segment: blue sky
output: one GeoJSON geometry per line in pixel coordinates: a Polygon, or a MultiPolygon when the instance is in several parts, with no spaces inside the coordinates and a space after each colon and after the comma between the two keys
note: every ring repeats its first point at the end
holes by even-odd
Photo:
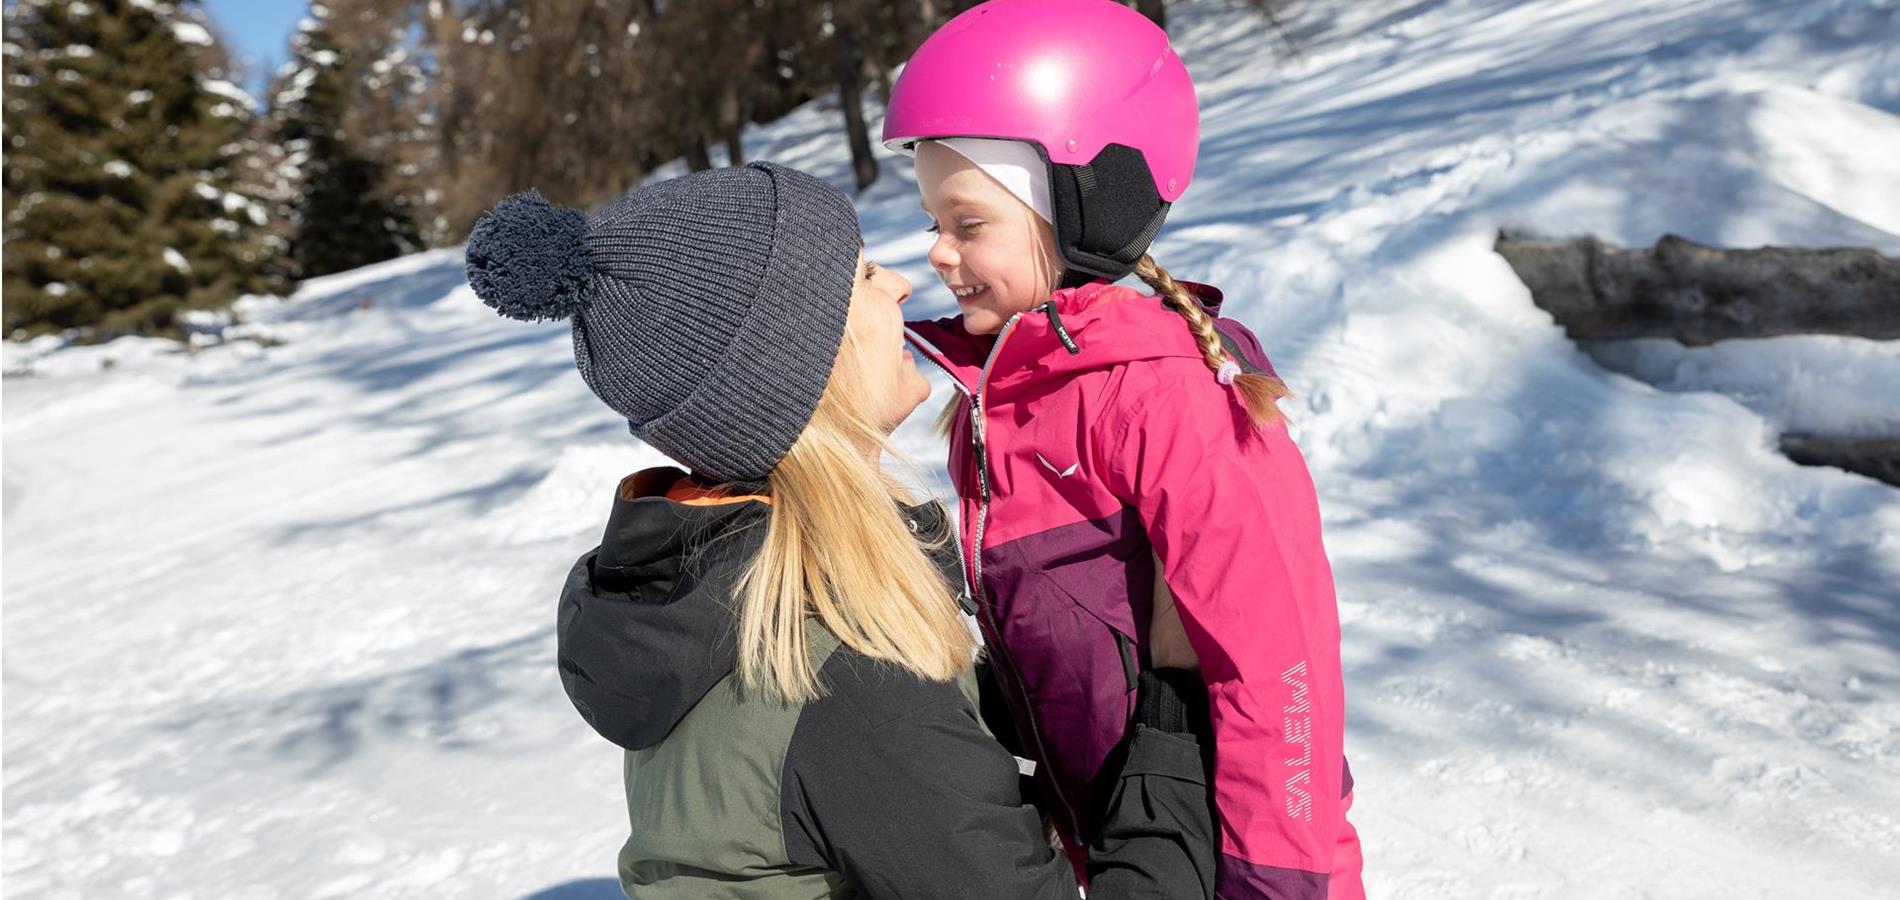
{"type": "Polygon", "coordinates": [[[232,52],[244,62],[245,86],[261,99],[264,85],[288,55],[288,41],[297,21],[308,13],[308,0],[206,0],[204,7],[222,35],[232,43],[232,52]]]}

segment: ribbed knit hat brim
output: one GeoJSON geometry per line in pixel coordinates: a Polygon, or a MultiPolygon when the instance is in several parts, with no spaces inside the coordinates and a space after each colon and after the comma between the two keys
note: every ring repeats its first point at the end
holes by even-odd
{"type": "Polygon", "coordinates": [[[691,174],[635,189],[591,219],[553,205],[531,192],[506,199],[476,223],[467,250],[470,283],[484,302],[511,317],[533,321],[571,316],[576,367],[593,392],[628,421],[631,432],[704,477],[727,481],[761,482],[807,427],[831,375],[843,337],[862,241],[850,197],[820,179],[776,164],[760,162],[691,174]]]}

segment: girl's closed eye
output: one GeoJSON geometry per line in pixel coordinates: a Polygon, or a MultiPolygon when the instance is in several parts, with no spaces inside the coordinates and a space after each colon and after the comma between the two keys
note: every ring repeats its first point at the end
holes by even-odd
{"type": "MultiPolygon", "coordinates": [[[[973,233],[979,228],[987,223],[981,220],[969,220],[960,223],[956,226],[958,231],[967,234],[973,233]]],[[[934,221],[924,229],[927,233],[936,234],[941,232],[941,227],[934,221]]]]}

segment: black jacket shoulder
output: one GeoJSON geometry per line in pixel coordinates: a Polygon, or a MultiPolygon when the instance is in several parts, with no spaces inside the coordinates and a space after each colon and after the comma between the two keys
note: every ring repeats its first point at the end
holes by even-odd
{"type": "Polygon", "coordinates": [[[841,646],[819,671],[827,694],[804,709],[789,746],[781,788],[781,811],[788,853],[792,861],[836,870],[871,897],[941,897],[1074,898],[1076,882],[1072,869],[1047,842],[1040,816],[1021,796],[1014,758],[984,732],[966,693],[956,683],[932,681],[841,646]]]}

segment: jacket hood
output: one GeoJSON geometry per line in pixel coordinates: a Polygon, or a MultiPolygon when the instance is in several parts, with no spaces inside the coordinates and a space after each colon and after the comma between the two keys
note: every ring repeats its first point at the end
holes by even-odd
{"type": "MultiPolygon", "coordinates": [[[[1044,304],[1021,314],[999,335],[971,335],[963,329],[963,316],[906,323],[909,341],[947,371],[967,394],[985,384],[984,367],[988,365],[987,390],[1004,395],[1030,384],[1144,360],[1180,357],[1201,360],[1201,351],[1178,313],[1167,307],[1161,298],[1124,286],[1100,281],[1055,291],[1044,304]]],[[[1238,323],[1218,318],[1223,296],[1212,286],[1180,281],[1216,321],[1219,329],[1253,368],[1273,372],[1256,338],[1238,323]]]]}
{"type": "MultiPolygon", "coordinates": [[[[581,557],[571,569],[561,594],[557,626],[559,667],[564,688],[578,711],[604,737],[629,751],[654,746],[720,681],[736,670],[735,585],[762,544],[768,522],[769,498],[736,486],[711,484],[672,467],[637,472],[621,481],[600,546],[581,557]]],[[[940,504],[930,502],[902,510],[919,534],[947,534],[947,515],[940,504]]],[[[954,545],[932,555],[951,575],[959,572],[954,545]]]]}

